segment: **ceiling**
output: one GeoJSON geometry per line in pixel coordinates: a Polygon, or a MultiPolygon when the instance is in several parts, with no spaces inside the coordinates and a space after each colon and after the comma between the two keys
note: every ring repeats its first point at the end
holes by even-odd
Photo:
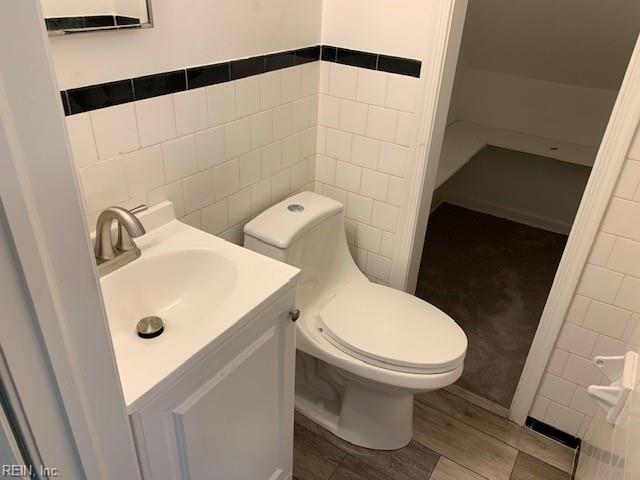
{"type": "Polygon", "coordinates": [[[618,89],[623,76],[640,29],[640,0],[469,0],[463,39],[461,59],[463,65],[549,81],[607,89],[618,89]]]}

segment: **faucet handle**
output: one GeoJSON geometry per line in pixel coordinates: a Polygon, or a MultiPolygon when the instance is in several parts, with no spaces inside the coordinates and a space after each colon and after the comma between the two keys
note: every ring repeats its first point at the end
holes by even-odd
{"type": "Polygon", "coordinates": [[[137,206],[130,209],[129,210],[130,213],[135,214],[140,213],[147,210],[149,208],[147,204],[141,204],[137,206]]]}

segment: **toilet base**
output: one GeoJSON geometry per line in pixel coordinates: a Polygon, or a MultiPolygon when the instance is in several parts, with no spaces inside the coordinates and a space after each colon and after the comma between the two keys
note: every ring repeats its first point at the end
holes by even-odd
{"type": "MultiPolygon", "coordinates": [[[[411,441],[413,434],[413,394],[408,391],[353,378],[343,372],[334,371],[332,377],[336,378],[336,374],[342,377],[334,386],[336,395],[326,395],[326,388],[317,388],[319,384],[307,383],[296,385],[295,406],[296,410],[347,442],[367,448],[381,450],[392,450],[404,447],[411,441]]],[[[333,383],[323,379],[322,382],[333,383]]]]}

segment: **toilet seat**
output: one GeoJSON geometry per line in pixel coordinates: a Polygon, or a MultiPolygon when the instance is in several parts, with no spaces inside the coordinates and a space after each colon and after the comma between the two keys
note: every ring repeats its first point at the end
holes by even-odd
{"type": "Polygon", "coordinates": [[[432,305],[406,293],[387,287],[356,279],[345,286],[318,311],[315,315],[324,338],[340,350],[367,363],[391,370],[409,373],[430,374],[449,372],[459,367],[464,359],[467,346],[466,336],[460,327],[446,314],[432,305]]]}

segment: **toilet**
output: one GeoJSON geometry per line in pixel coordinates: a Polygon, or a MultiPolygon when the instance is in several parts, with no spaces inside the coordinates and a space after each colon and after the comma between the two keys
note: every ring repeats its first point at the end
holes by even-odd
{"type": "Polygon", "coordinates": [[[297,289],[297,308],[301,311],[297,323],[297,341],[295,409],[349,443],[373,449],[390,450],[407,446],[413,435],[413,394],[447,387],[462,375],[467,342],[464,332],[449,316],[430,304],[404,292],[370,282],[353,261],[346,239],[342,203],[312,192],[302,192],[274,205],[245,225],[244,232],[244,247],[300,268],[302,272],[297,289]]]}

